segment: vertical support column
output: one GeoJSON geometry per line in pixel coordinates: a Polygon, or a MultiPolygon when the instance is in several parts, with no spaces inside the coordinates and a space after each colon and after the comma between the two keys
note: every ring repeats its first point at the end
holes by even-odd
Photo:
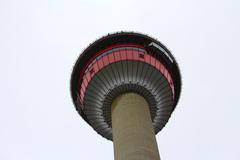
{"type": "Polygon", "coordinates": [[[117,160],[160,160],[160,158],[156,140],[153,128],[148,104],[145,99],[141,96],[135,93],[126,93],[117,97],[114,101],[112,105],[112,126],[113,132],[114,154],[114,159],[117,160]]]}

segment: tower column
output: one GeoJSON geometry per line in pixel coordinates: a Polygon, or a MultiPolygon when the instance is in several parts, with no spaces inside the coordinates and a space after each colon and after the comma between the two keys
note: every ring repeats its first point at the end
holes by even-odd
{"type": "Polygon", "coordinates": [[[156,140],[151,118],[148,104],[145,99],[141,96],[135,93],[126,93],[119,96],[113,101],[112,106],[112,129],[113,133],[114,153],[114,159],[117,160],[160,160],[160,158],[156,140]]]}

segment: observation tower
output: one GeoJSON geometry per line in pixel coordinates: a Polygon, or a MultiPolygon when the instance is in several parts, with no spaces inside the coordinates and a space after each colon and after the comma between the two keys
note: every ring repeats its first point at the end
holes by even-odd
{"type": "Polygon", "coordinates": [[[74,67],[71,78],[71,94],[76,109],[81,116],[98,134],[107,139],[113,141],[114,147],[114,160],[159,160],[160,158],[155,136],[167,123],[179,99],[181,88],[181,80],[179,68],[174,58],[168,49],[158,41],[146,35],[132,32],[119,32],[102,37],[91,44],[85,49],[78,59],[74,67]]]}

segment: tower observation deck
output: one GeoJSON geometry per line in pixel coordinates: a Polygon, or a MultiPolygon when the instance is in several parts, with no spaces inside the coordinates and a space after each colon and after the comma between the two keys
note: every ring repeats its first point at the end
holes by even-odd
{"type": "Polygon", "coordinates": [[[83,119],[99,134],[109,140],[112,140],[114,144],[114,154],[115,160],[156,160],[160,159],[155,136],[167,123],[179,99],[181,88],[181,80],[179,68],[174,58],[168,49],[158,41],[146,35],[132,32],[120,32],[105,36],[97,40],[84,50],[78,59],[73,70],[71,80],[71,94],[76,109],[83,119]]]}

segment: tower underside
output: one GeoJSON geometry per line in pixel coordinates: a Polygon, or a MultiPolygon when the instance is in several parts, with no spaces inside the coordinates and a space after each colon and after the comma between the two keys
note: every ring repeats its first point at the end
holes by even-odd
{"type": "Polygon", "coordinates": [[[131,92],[137,93],[145,98],[149,104],[152,120],[152,124],[154,128],[154,132],[157,133],[164,127],[168,120],[170,116],[173,109],[173,96],[171,88],[166,78],[157,69],[150,65],[142,62],[134,61],[120,61],[115,63],[110,64],[102,70],[96,73],[89,83],[86,89],[85,94],[87,95],[84,100],[84,112],[90,124],[99,134],[108,139],[112,140],[112,134],[111,105],[114,99],[119,95],[124,93],[131,92]]]}

